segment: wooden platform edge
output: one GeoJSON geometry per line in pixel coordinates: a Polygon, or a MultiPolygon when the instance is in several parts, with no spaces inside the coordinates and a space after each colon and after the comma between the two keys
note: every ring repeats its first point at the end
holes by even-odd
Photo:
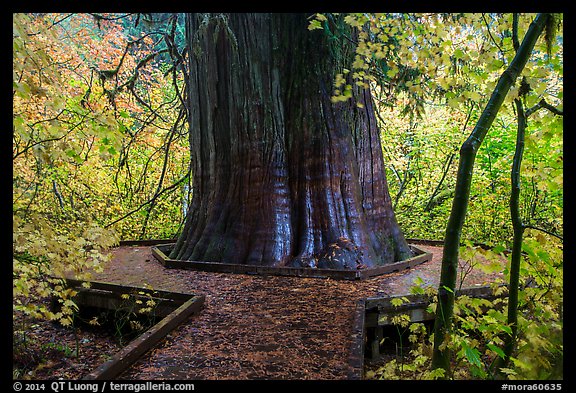
{"type": "MultiPolygon", "coordinates": [[[[400,315],[407,315],[411,322],[416,322],[433,321],[436,317],[434,313],[428,312],[427,307],[433,299],[431,295],[419,294],[406,294],[400,295],[364,298],[364,326],[366,338],[366,346],[369,350],[370,356],[372,360],[376,360],[380,358],[380,343],[383,337],[383,327],[393,325],[393,317],[400,315]],[[403,303],[394,307],[393,299],[403,299],[403,303]]],[[[496,288],[490,285],[463,288],[455,291],[456,296],[467,296],[473,298],[478,298],[493,299],[504,296],[503,293],[496,295],[495,290],[496,288]]],[[[497,288],[506,287],[507,289],[507,284],[499,284],[497,288]]]]}
{"type": "Polygon", "coordinates": [[[171,243],[175,243],[177,239],[146,239],[144,240],[123,240],[119,241],[119,246],[149,246],[161,244],[171,243]]]}
{"type": "Polygon", "coordinates": [[[154,346],[171,331],[193,314],[199,312],[203,305],[205,300],[205,295],[191,295],[191,298],[155,325],[139,336],[118,352],[110,359],[85,376],[82,380],[99,380],[114,379],[131,366],[133,363],[154,346]]]}
{"type": "Polygon", "coordinates": [[[361,299],[356,302],[351,337],[350,353],[348,360],[349,366],[348,379],[353,380],[362,380],[364,376],[364,359],[365,353],[364,349],[366,332],[365,327],[365,299],[361,299]]]}
{"type": "Polygon", "coordinates": [[[133,293],[141,291],[147,294],[152,294],[169,299],[183,302],[188,300],[195,294],[161,290],[152,288],[144,288],[131,285],[114,283],[102,281],[86,281],[70,278],[64,278],[66,285],[81,288],[84,283],[88,283],[89,285],[88,289],[104,290],[119,293],[133,293]]]}
{"type": "Polygon", "coordinates": [[[250,274],[288,276],[315,278],[327,278],[353,280],[360,280],[407,269],[428,261],[432,260],[432,253],[424,251],[413,245],[409,245],[417,255],[405,260],[382,266],[357,270],[327,269],[318,269],[291,267],[257,266],[214,262],[187,261],[170,259],[164,251],[173,244],[159,244],[151,247],[152,254],[164,267],[202,271],[228,273],[250,274]]]}
{"type": "MultiPolygon", "coordinates": [[[[427,306],[430,300],[428,295],[414,294],[405,294],[401,295],[376,297],[369,297],[365,299],[366,311],[377,310],[381,312],[392,311],[401,311],[413,308],[421,307],[425,305],[427,306]],[[392,299],[406,298],[408,301],[398,306],[392,306],[392,299]]],[[[480,285],[482,286],[467,287],[455,290],[455,296],[465,296],[481,298],[492,298],[495,288],[489,285],[480,285]]],[[[507,287],[507,284],[499,284],[498,287],[507,287]]]]}

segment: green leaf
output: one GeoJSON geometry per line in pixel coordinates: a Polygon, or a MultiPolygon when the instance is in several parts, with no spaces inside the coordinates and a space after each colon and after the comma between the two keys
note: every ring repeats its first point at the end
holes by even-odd
{"type": "Polygon", "coordinates": [[[505,325],[501,325],[500,328],[505,332],[511,335],[512,334],[512,330],[509,326],[505,325]]]}
{"type": "Polygon", "coordinates": [[[361,24],[355,17],[351,15],[347,15],[344,19],[345,23],[353,27],[360,27],[361,25],[361,24]]]}
{"type": "Polygon", "coordinates": [[[466,359],[472,364],[480,368],[482,367],[482,363],[480,359],[480,354],[478,350],[478,349],[470,347],[464,340],[462,343],[466,359]]]}
{"type": "Polygon", "coordinates": [[[504,251],[505,251],[506,248],[502,245],[496,245],[492,250],[493,252],[498,254],[504,251]]]}
{"type": "Polygon", "coordinates": [[[500,368],[500,371],[505,374],[511,376],[517,375],[517,372],[515,370],[508,368],[500,368]]]}
{"type": "Polygon", "coordinates": [[[391,300],[391,304],[395,307],[397,307],[403,304],[405,298],[394,298],[392,299],[391,300]]]}
{"type": "Polygon", "coordinates": [[[503,60],[495,59],[492,62],[487,65],[487,69],[490,71],[496,71],[500,69],[504,64],[503,60]]]}
{"type": "Polygon", "coordinates": [[[420,286],[416,285],[414,287],[413,285],[410,289],[411,294],[425,294],[425,290],[420,286]]]}
{"type": "Polygon", "coordinates": [[[505,353],[500,348],[493,344],[488,343],[487,346],[490,350],[494,352],[500,357],[504,359],[505,357],[505,353]]]}
{"type": "Polygon", "coordinates": [[[428,375],[430,379],[436,379],[443,378],[445,374],[445,370],[442,368],[436,368],[438,369],[431,370],[428,375]]]}
{"type": "Polygon", "coordinates": [[[474,101],[479,101],[481,99],[481,95],[477,92],[473,91],[469,91],[468,94],[469,98],[474,101]]]}
{"type": "Polygon", "coordinates": [[[320,21],[315,19],[311,21],[308,27],[308,30],[322,29],[321,23],[320,21]]]}
{"type": "Polygon", "coordinates": [[[454,97],[455,98],[449,98],[447,103],[448,103],[449,106],[453,108],[459,108],[460,104],[460,102],[458,98],[454,97]]]}

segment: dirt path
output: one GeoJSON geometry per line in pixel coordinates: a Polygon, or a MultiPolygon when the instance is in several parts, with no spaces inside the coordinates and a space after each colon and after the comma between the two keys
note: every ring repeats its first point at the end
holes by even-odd
{"type": "MultiPolygon", "coordinates": [[[[433,259],[413,269],[361,281],[347,281],[324,279],[199,272],[165,268],[152,257],[149,247],[134,247],[124,246],[116,249],[104,272],[95,276],[94,280],[141,286],[147,284],[156,289],[206,294],[205,307],[200,313],[178,327],[157,347],[147,354],[122,375],[122,379],[347,379],[350,371],[349,361],[354,310],[357,300],[367,297],[408,293],[416,277],[420,277],[428,285],[438,285],[442,247],[418,246],[434,254],[433,259]]],[[[471,286],[491,281],[494,277],[476,272],[468,276],[463,286],[471,286]]]]}

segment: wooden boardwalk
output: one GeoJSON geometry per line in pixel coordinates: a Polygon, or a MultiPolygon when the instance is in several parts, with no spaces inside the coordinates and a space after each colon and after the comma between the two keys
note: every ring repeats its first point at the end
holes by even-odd
{"type": "MultiPolygon", "coordinates": [[[[417,276],[428,285],[438,285],[442,248],[422,245],[422,249],[434,254],[432,260],[414,268],[361,281],[347,281],[327,279],[221,273],[171,269],[164,268],[152,255],[151,246],[121,246],[114,250],[113,257],[102,273],[95,275],[94,280],[136,286],[150,285],[153,289],[205,295],[204,308],[175,329],[156,347],[147,353],[123,374],[119,379],[156,380],[209,380],[232,379],[246,380],[259,379],[336,380],[360,378],[362,372],[354,362],[354,327],[357,303],[361,299],[377,296],[407,294],[417,276]]],[[[489,282],[494,278],[476,273],[468,276],[466,286],[489,282]]]]}

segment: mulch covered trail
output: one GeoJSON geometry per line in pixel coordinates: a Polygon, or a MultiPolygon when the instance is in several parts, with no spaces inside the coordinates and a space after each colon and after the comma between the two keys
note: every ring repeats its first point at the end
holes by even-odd
{"type": "MultiPolygon", "coordinates": [[[[150,247],[121,246],[114,250],[114,257],[107,265],[104,272],[94,276],[93,280],[140,286],[147,284],[157,289],[206,295],[205,306],[199,314],[192,317],[173,331],[157,347],[150,351],[122,375],[120,379],[191,379],[198,380],[241,379],[349,379],[351,370],[349,360],[356,303],[362,298],[386,295],[407,294],[416,277],[420,277],[427,285],[438,285],[442,247],[418,246],[434,254],[433,259],[412,269],[360,281],[202,272],[164,268],[152,255],[150,247]]],[[[467,276],[464,286],[471,286],[493,281],[495,277],[475,272],[467,276]]]]}

